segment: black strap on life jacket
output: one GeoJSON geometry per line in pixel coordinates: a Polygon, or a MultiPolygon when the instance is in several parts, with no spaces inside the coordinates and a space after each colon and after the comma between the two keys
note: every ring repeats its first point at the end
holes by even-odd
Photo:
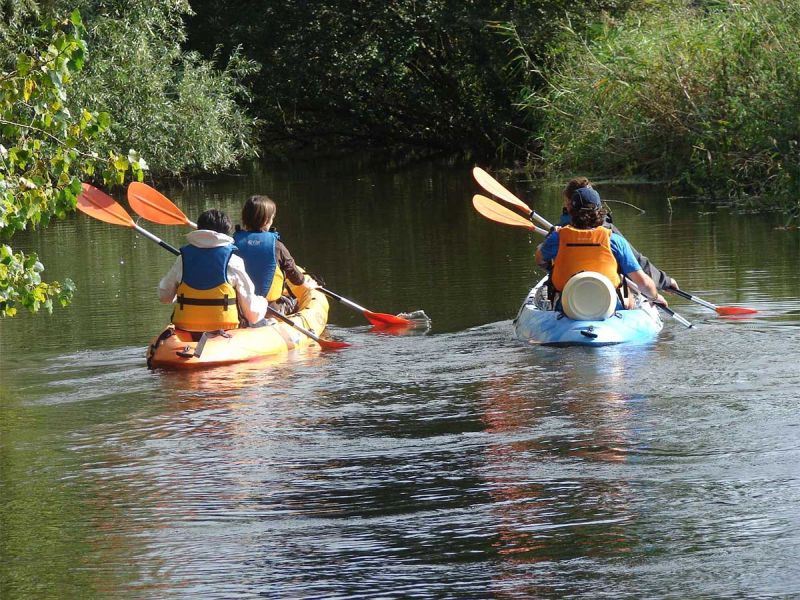
{"type": "Polygon", "coordinates": [[[178,294],[177,301],[182,311],[185,305],[206,306],[224,306],[227,311],[228,307],[236,304],[236,296],[229,297],[226,293],[222,299],[207,299],[187,298],[182,294],[178,294]]]}

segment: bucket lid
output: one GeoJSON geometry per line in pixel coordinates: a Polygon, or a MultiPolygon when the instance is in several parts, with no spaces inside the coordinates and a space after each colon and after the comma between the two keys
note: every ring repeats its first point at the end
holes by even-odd
{"type": "Polygon", "coordinates": [[[613,315],[617,302],[617,296],[613,285],[607,277],[599,273],[590,271],[585,271],[576,274],[569,279],[562,292],[561,302],[564,313],[570,318],[576,320],[603,320],[613,315]]]}

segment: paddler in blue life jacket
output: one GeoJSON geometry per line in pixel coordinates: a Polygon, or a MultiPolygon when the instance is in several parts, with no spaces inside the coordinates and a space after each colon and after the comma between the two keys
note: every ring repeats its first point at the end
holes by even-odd
{"type": "Polygon", "coordinates": [[[274,201],[266,195],[253,195],[245,203],[242,210],[242,228],[237,230],[233,235],[238,255],[242,257],[247,272],[254,283],[256,293],[266,298],[272,308],[286,314],[293,312],[297,301],[285,293],[286,280],[297,286],[314,289],[319,285],[298,267],[273,225],[277,209],[274,201]]]}
{"type": "Polygon", "coordinates": [[[230,220],[222,211],[211,209],[202,213],[197,220],[198,229],[187,234],[188,244],[180,249],[181,254],[159,284],[159,298],[162,303],[175,303],[172,321],[176,328],[194,332],[201,332],[233,329],[240,326],[240,316],[252,325],[263,319],[267,308],[266,299],[255,291],[253,283],[247,274],[242,258],[233,253],[236,249],[229,234],[232,228],[230,220]]]}
{"type": "MultiPolygon", "coordinates": [[[[678,284],[675,279],[671,277],[651,263],[648,258],[631,245],[632,252],[644,271],[653,279],[660,291],[670,287],[679,288],[678,284]]],[[[593,188],[591,183],[586,177],[578,177],[570,180],[565,187],[563,191],[563,196],[564,202],[560,219],[558,225],[561,226],[568,225],[571,220],[569,209],[572,197],[576,190],[584,187],[593,188]]],[[[612,223],[611,214],[607,211],[604,226],[611,229],[613,233],[622,235],[618,228],[612,223]]]]}
{"type": "MultiPolygon", "coordinates": [[[[599,195],[592,187],[578,187],[572,194],[569,207],[570,223],[552,231],[536,251],[536,263],[551,271],[551,284],[556,291],[561,292],[570,278],[579,272],[592,271],[605,275],[618,290],[622,282],[621,274],[636,283],[647,296],[666,306],[666,302],[660,294],[654,281],[642,268],[627,240],[619,234],[604,226],[606,214],[599,195]]],[[[617,308],[633,308],[632,297],[626,299],[629,304],[623,307],[620,302],[617,308]]]]}

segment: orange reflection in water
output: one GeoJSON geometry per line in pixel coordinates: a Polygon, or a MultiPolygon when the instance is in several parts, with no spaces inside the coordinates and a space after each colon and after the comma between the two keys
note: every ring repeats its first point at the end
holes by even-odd
{"type": "Polygon", "coordinates": [[[625,479],[623,467],[631,454],[634,401],[617,391],[632,374],[631,366],[619,352],[609,352],[598,361],[580,354],[581,360],[559,362],[552,374],[527,372],[486,381],[479,392],[484,401],[483,419],[487,432],[497,437],[498,442],[488,446],[485,454],[487,479],[497,524],[497,536],[493,546],[509,567],[500,569],[496,578],[497,589],[516,597],[552,593],[553,589],[519,577],[519,565],[537,563],[537,580],[551,579],[542,567],[552,561],[556,571],[558,561],[590,557],[605,558],[630,552],[632,543],[629,531],[633,490],[625,479]]]}

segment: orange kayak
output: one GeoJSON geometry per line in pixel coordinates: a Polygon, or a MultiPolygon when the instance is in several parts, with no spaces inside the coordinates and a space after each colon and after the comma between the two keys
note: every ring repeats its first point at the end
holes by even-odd
{"type": "MultiPolygon", "coordinates": [[[[170,323],[151,343],[146,352],[148,366],[152,369],[188,369],[205,368],[257,360],[267,357],[286,353],[294,349],[320,345],[312,339],[289,325],[277,320],[268,318],[265,326],[228,330],[221,334],[204,334],[205,339],[200,338],[199,334],[177,329],[170,323]]],[[[327,325],[329,306],[326,296],[317,290],[298,288],[301,293],[298,297],[298,312],[287,316],[299,326],[319,336],[327,325]]]]}

